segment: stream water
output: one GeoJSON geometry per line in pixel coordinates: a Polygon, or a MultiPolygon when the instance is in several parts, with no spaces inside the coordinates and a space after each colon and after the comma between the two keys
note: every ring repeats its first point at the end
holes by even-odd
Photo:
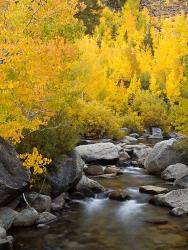
{"type": "Polygon", "coordinates": [[[106,187],[112,189],[126,189],[129,193],[132,199],[124,202],[114,201],[107,199],[90,199],[74,202],[67,211],[64,212],[58,222],[52,223],[48,229],[38,229],[32,228],[15,230],[16,250],[171,250],[188,249],[188,231],[184,231],[184,227],[188,222],[188,217],[183,217],[179,218],[171,216],[168,209],[151,205],[148,202],[150,195],[142,194],[138,191],[139,186],[152,184],[162,186],[167,185],[160,179],[153,176],[147,175],[143,169],[132,167],[128,167],[124,169],[124,174],[111,179],[104,179],[96,178],[100,183],[106,187]],[[163,219],[169,222],[164,225],[157,225],[149,222],[154,219],[163,219]]]}

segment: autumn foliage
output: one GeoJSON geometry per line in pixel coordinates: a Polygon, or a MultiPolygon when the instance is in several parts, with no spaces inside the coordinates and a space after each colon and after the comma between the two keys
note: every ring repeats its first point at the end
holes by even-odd
{"type": "Polygon", "coordinates": [[[23,0],[15,1],[1,1],[0,30],[0,135],[16,143],[20,143],[29,135],[37,131],[39,135],[46,127],[48,131],[54,130],[63,133],[60,129],[65,117],[72,128],[76,128],[78,134],[88,138],[97,138],[105,136],[117,138],[120,136],[118,132],[120,127],[125,126],[141,131],[146,127],[159,126],[165,130],[177,130],[188,134],[187,126],[188,118],[188,17],[183,14],[167,19],[150,17],[147,10],[140,11],[138,7],[138,1],[128,0],[124,7],[118,12],[107,7],[99,1],[97,9],[100,9],[97,25],[91,34],[86,35],[87,27],[84,26],[83,17],[77,13],[87,14],[86,1],[68,0],[63,1],[57,0],[23,0]],[[55,123],[56,118],[60,113],[64,116],[55,123]]]}

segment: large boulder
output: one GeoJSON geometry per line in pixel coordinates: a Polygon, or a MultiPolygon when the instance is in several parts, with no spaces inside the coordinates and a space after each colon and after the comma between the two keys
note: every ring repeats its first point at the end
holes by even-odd
{"type": "Polygon", "coordinates": [[[51,197],[46,195],[44,195],[34,192],[26,194],[26,198],[31,207],[35,208],[37,211],[37,212],[41,213],[47,211],[49,212],[51,209],[51,197]]]}
{"type": "Polygon", "coordinates": [[[20,160],[18,159],[17,154],[15,150],[8,142],[1,138],[0,139],[0,198],[1,196],[0,202],[0,206],[5,205],[11,201],[24,191],[30,180],[30,177],[29,172],[24,169],[20,160]]]}
{"type": "Polygon", "coordinates": [[[46,177],[47,180],[50,185],[50,189],[49,193],[54,197],[56,197],[65,191],[67,191],[78,183],[82,176],[83,169],[85,165],[84,161],[81,158],[79,154],[75,151],[74,151],[71,157],[65,160],[64,162],[55,160],[52,165],[48,168],[48,174],[46,177]]]}
{"type": "Polygon", "coordinates": [[[172,208],[171,213],[175,215],[182,215],[186,213],[188,213],[188,188],[184,189],[180,189],[174,190],[166,194],[160,194],[153,197],[150,202],[157,205],[166,206],[172,208]]]}
{"type": "Polygon", "coordinates": [[[169,180],[174,180],[182,178],[183,176],[188,175],[188,167],[185,165],[180,163],[176,163],[178,164],[171,165],[166,168],[161,174],[162,179],[169,180]]]}
{"type": "Polygon", "coordinates": [[[148,173],[155,174],[161,174],[162,171],[166,169],[169,165],[172,165],[178,163],[185,163],[185,159],[183,155],[178,151],[175,145],[177,141],[176,139],[172,139],[164,141],[163,141],[156,144],[152,150],[148,155],[144,163],[144,166],[148,173]]]}
{"type": "Polygon", "coordinates": [[[86,163],[92,163],[90,162],[97,163],[105,164],[108,163],[116,163],[120,156],[121,147],[119,147],[119,146],[109,142],[110,143],[99,143],[88,145],[81,145],[76,147],[76,150],[82,158],[86,163]]]}

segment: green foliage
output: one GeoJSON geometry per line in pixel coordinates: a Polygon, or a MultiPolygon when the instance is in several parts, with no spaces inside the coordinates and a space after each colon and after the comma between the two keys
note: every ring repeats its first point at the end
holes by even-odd
{"type": "Polygon", "coordinates": [[[86,33],[88,34],[92,34],[97,24],[98,26],[100,18],[100,17],[102,10],[102,6],[100,5],[98,0],[79,0],[80,3],[84,3],[85,7],[85,8],[82,9],[75,15],[78,19],[83,21],[84,25],[86,28],[86,33]]]}
{"type": "Polygon", "coordinates": [[[188,137],[184,137],[180,138],[177,142],[178,143],[175,143],[173,147],[177,150],[178,150],[178,151],[182,156],[183,154],[183,156],[186,162],[187,161],[188,163],[188,137]]]}
{"type": "Polygon", "coordinates": [[[52,159],[57,158],[61,158],[61,159],[72,150],[79,139],[79,128],[74,126],[74,123],[67,117],[62,113],[60,113],[51,119],[47,126],[43,126],[38,130],[31,133],[25,133],[25,136],[21,143],[17,145],[17,151],[22,153],[31,152],[34,147],[38,147],[37,148],[41,154],[47,157],[51,157],[52,159]]]}

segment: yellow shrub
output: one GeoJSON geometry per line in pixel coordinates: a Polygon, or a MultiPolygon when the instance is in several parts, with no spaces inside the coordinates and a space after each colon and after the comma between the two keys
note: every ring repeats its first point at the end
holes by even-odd
{"type": "Polygon", "coordinates": [[[120,129],[121,125],[121,121],[119,117],[112,113],[112,111],[99,102],[93,102],[95,101],[87,103],[85,102],[81,102],[78,108],[79,110],[75,112],[75,115],[78,122],[82,129],[82,136],[92,139],[102,138],[106,136],[113,138],[117,138],[121,137],[121,133],[120,129]]]}
{"type": "Polygon", "coordinates": [[[33,152],[30,154],[31,153],[21,154],[20,153],[19,158],[24,161],[23,164],[23,166],[27,169],[31,170],[34,175],[42,174],[45,170],[45,166],[50,164],[51,163],[51,159],[45,158],[38,152],[37,148],[33,148],[33,152]]]}

